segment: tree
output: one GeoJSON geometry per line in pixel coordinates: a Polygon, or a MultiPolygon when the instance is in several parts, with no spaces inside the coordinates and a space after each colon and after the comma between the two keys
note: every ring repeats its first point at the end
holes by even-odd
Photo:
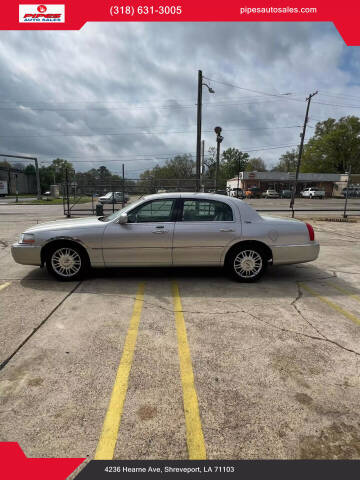
{"type": "Polygon", "coordinates": [[[351,164],[353,173],[360,173],[360,119],[355,116],[347,116],[336,120],[330,117],[325,121],[316,123],[314,136],[309,140],[304,149],[301,167],[301,172],[336,173],[345,173],[351,164]]]}
{"type": "Polygon", "coordinates": [[[253,158],[249,159],[245,171],[251,172],[252,171],[264,172],[268,170],[267,169],[265,164],[263,160],[259,157],[255,158],[253,158]]]}
{"type": "Polygon", "coordinates": [[[97,170],[98,177],[100,181],[101,182],[103,183],[111,180],[112,173],[111,175],[111,173],[106,166],[100,166],[97,170]]]}
{"type": "Polygon", "coordinates": [[[29,164],[25,167],[24,172],[27,175],[36,175],[36,170],[34,165],[30,164],[29,164]]]}
{"type": "Polygon", "coordinates": [[[190,154],[186,154],[184,155],[179,155],[167,160],[163,166],[157,165],[152,170],[147,170],[140,175],[140,187],[143,191],[148,193],[156,191],[159,188],[187,188],[192,189],[194,188],[195,170],[195,162],[190,154]]]}
{"type": "Polygon", "coordinates": [[[285,153],[280,157],[279,162],[273,169],[272,167],[272,171],[287,172],[294,172],[296,171],[298,156],[298,150],[294,149],[285,153]]]}
{"type": "Polygon", "coordinates": [[[0,167],[4,169],[4,168],[8,169],[11,168],[11,164],[5,160],[1,160],[3,161],[0,161],[0,167]]]}
{"type": "Polygon", "coordinates": [[[222,153],[221,170],[221,176],[227,180],[236,176],[237,176],[239,171],[245,171],[247,168],[249,160],[249,155],[235,148],[229,148],[222,153]]]}
{"type": "MultiPolygon", "coordinates": [[[[74,175],[74,169],[72,164],[66,160],[58,158],[52,161],[52,164],[46,167],[42,166],[39,170],[41,188],[44,192],[44,190],[49,190],[51,184],[60,184],[65,182],[66,172],[66,168],[68,171],[68,177],[70,182],[74,175]]],[[[31,166],[25,167],[27,168],[31,166]]]]}

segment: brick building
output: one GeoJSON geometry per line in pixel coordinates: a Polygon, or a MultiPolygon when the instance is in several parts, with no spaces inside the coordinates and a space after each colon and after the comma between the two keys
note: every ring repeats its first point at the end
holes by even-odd
{"type": "MultiPolygon", "coordinates": [[[[276,191],[287,190],[291,188],[294,182],[295,177],[295,173],[289,172],[280,172],[275,171],[271,172],[240,172],[239,177],[235,177],[227,181],[227,189],[237,188],[238,184],[244,191],[251,187],[258,187],[263,191],[270,189],[275,189],[276,191]]],[[[346,186],[348,177],[347,174],[319,173],[300,173],[297,185],[297,195],[305,188],[310,187],[315,187],[325,191],[326,197],[337,196],[341,196],[342,189],[346,186]]],[[[350,184],[355,184],[360,183],[360,174],[351,175],[350,184]]]]}

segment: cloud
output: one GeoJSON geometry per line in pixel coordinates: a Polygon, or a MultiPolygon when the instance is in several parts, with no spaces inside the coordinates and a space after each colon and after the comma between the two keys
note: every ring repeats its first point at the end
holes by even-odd
{"type": "Polygon", "coordinates": [[[104,164],[113,171],[120,171],[122,161],[126,162],[126,171],[135,177],[144,169],[152,166],[175,153],[195,153],[196,121],[197,70],[201,68],[205,76],[222,83],[206,80],[216,92],[214,96],[203,90],[203,136],[207,148],[215,144],[214,126],[222,125],[224,138],[222,148],[232,147],[254,151],[253,156],[262,156],[268,165],[273,165],[286,148],[262,151],[262,147],[297,144],[304,116],[306,95],[315,90],[320,91],[311,107],[309,136],[316,121],[360,112],[355,109],[322,105],[314,102],[360,105],[360,87],[358,80],[360,60],[359,49],[346,46],[332,24],[316,23],[89,23],[80,31],[0,32],[0,90],[2,94],[0,105],[0,139],[2,152],[35,155],[45,162],[60,157],[73,161],[77,171],[104,164]],[[280,94],[292,92],[291,96],[268,96],[229,86],[225,83],[259,91],[280,94]],[[334,97],[330,95],[352,95],[352,97],[334,97]]]}

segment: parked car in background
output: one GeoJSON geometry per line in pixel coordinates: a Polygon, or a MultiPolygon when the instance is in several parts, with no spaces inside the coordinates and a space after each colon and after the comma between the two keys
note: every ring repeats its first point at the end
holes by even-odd
{"type": "Polygon", "coordinates": [[[276,190],[272,189],[269,189],[262,193],[262,196],[267,199],[270,198],[279,198],[279,194],[276,190]]]}
{"type": "Polygon", "coordinates": [[[216,194],[222,195],[226,195],[227,197],[227,192],[228,194],[227,190],[218,190],[217,189],[216,194]]]}
{"type": "Polygon", "coordinates": [[[237,198],[241,198],[241,199],[245,198],[245,194],[242,188],[239,188],[235,187],[237,188],[232,188],[229,193],[229,196],[237,198]]]}
{"type": "Polygon", "coordinates": [[[346,187],[342,190],[342,194],[344,197],[345,199],[346,195],[348,198],[355,198],[360,197],[360,187],[355,187],[351,186],[353,187],[346,187]]]}
{"type": "Polygon", "coordinates": [[[291,198],[292,195],[292,191],[290,190],[281,190],[280,193],[280,198],[291,198]]]}
{"type": "Polygon", "coordinates": [[[314,187],[305,188],[305,189],[299,193],[304,198],[311,198],[309,199],[316,198],[323,199],[325,196],[325,191],[323,190],[318,189],[314,187]]]}
{"type": "Polygon", "coordinates": [[[251,187],[247,189],[245,193],[246,198],[261,198],[262,194],[261,189],[258,187],[251,187]]]}
{"type": "Polygon", "coordinates": [[[234,279],[243,282],[254,282],[262,276],[268,265],[292,264],[314,261],[318,256],[320,247],[314,236],[312,225],[299,220],[262,216],[244,201],[228,196],[203,193],[168,193],[148,196],[108,216],[63,220],[36,225],[24,231],[11,250],[14,260],[19,264],[46,266],[49,272],[59,280],[71,281],[83,277],[90,266],[95,267],[213,266],[224,267],[234,279]]]}
{"type": "MultiPolygon", "coordinates": [[[[121,192],[108,192],[106,195],[99,197],[99,202],[103,204],[123,203],[123,193],[121,192]]],[[[129,201],[129,197],[125,192],[124,201],[125,203],[129,201]]]]}

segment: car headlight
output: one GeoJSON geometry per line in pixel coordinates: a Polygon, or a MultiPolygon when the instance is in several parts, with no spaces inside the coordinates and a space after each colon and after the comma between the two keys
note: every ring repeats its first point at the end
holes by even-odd
{"type": "Polygon", "coordinates": [[[32,234],[27,233],[23,233],[20,235],[19,242],[21,244],[34,244],[35,242],[35,236],[32,234]]]}

